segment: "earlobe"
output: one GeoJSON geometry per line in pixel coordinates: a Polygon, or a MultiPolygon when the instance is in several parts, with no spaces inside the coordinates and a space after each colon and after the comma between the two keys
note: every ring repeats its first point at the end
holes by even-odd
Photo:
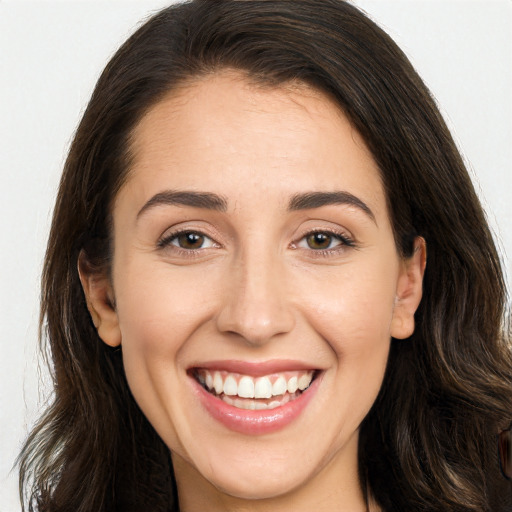
{"type": "Polygon", "coordinates": [[[88,309],[99,336],[106,344],[115,347],[121,345],[121,334],[116,310],[115,310],[112,286],[108,277],[105,272],[97,271],[91,267],[83,250],[81,250],[78,260],[78,270],[80,279],[85,296],[88,309]]]}
{"type": "Polygon", "coordinates": [[[421,237],[416,237],[414,244],[414,251],[411,257],[402,261],[402,266],[397,283],[397,292],[391,325],[391,337],[398,339],[403,339],[407,338],[413,334],[415,326],[414,315],[421,301],[423,288],[423,280],[426,264],[426,241],[421,237]]]}

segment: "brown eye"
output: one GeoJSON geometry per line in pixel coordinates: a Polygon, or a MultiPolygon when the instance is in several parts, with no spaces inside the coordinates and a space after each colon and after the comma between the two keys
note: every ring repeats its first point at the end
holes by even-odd
{"type": "Polygon", "coordinates": [[[184,230],[172,233],[162,239],[158,243],[158,247],[162,249],[168,247],[181,249],[187,251],[197,251],[216,247],[220,247],[213,239],[201,232],[184,230]]]}
{"type": "Polygon", "coordinates": [[[323,231],[317,230],[319,231],[312,231],[306,234],[295,244],[293,244],[296,248],[305,249],[324,255],[330,254],[335,255],[348,248],[355,247],[354,241],[349,237],[343,234],[327,230],[323,231]]]}
{"type": "Polygon", "coordinates": [[[326,249],[330,247],[335,237],[329,234],[320,232],[315,232],[317,233],[312,233],[306,237],[306,241],[309,248],[315,250],[321,250],[326,249]]]}
{"type": "Polygon", "coordinates": [[[185,232],[176,236],[173,241],[172,244],[184,249],[190,249],[188,250],[198,249],[202,248],[205,243],[206,237],[200,233],[192,232],[185,232]]]}

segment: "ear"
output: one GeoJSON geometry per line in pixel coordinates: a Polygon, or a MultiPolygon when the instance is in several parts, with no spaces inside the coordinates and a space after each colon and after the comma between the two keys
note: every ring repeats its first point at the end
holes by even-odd
{"type": "Polygon", "coordinates": [[[78,262],[78,270],[80,279],[85,296],[88,309],[99,336],[109,346],[115,347],[121,345],[121,335],[115,304],[112,286],[109,278],[105,271],[99,271],[90,264],[84,251],[82,250],[79,255],[78,262]]]}
{"type": "Polygon", "coordinates": [[[405,259],[401,262],[401,267],[397,283],[397,292],[391,325],[391,337],[398,339],[404,339],[412,335],[414,331],[415,325],[414,315],[418,307],[422,297],[422,286],[424,273],[426,265],[426,241],[421,237],[417,237],[414,242],[414,252],[409,258],[405,259]]]}

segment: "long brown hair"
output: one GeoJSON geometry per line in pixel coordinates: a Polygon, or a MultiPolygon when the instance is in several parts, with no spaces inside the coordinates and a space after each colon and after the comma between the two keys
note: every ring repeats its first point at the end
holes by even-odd
{"type": "Polygon", "coordinates": [[[497,434],[512,418],[512,354],[504,335],[505,286],[499,259],[483,212],[461,158],[430,93],[396,44],[358,9],[343,0],[196,0],[166,8],[143,25],[116,53],[101,76],[76,133],[65,166],[56,203],[43,274],[41,324],[51,356],[55,398],[28,439],[20,457],[20,487],[25,511],[179,511],[169,451],[140,411],[127,386],[122,364],[122,350],[109,348],[99,338],[89,316],[76,269],[80,251],[97,271],[109,271],[111,248],[111,204],[130,171],[130,135],[143,114],[165,94],[189,79],[229,67],[244,71],[252,81],[272,86],[300,80],[331,95],[365,140],[381,170],[397,247],[402,257],[410,256],[416,235],[427,240],[428,263],[424,281],[424,295],[416,316],[417,329],[408,341],[393,340],[386,376],[378,399],[360,429],[359,461],[361,482],[385,511],[419,511],[498,512],[511,496],[510,485],[498,469],[497,434]]]}

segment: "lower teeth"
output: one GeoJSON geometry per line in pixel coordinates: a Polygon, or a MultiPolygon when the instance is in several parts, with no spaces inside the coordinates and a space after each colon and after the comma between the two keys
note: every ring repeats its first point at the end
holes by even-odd
{"type": "Polygon", "coordinates": [[[224,395],[216,396],[228,404],[241,409],[250,410],[267,410],[274,409],[283,405],[296,398],[300,395],[300,392],[296,392],[292,394],[288,393],[281,396],[279,400],[250,399],[246,399],[224,395]]]}

